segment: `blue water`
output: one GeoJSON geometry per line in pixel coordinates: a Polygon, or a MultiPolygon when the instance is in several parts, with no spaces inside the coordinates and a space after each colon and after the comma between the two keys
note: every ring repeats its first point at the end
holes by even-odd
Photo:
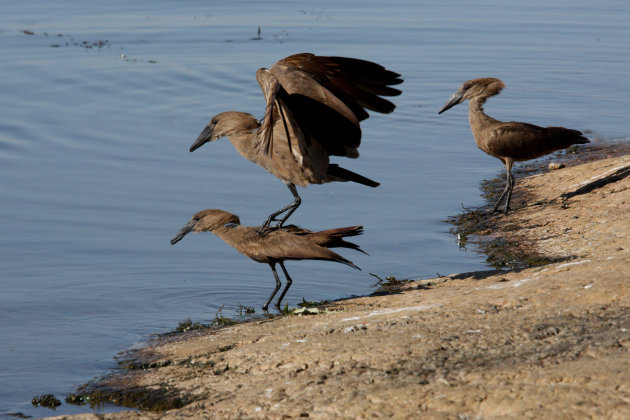
{"type": "Polygon", "coordinates": [[[371,275],[420,278],[485,268],[482,256],[460,250],[443,220],[466,206],[480,205],[478,182],[503,171],[500,162],[480,152],[472,142],[465,104],[438,116],[436,112],[464,80],[485,76],[502,77],[508,89],[487,103],[487,113],[497,118],[590,130],[590,138],[613,139],[630,137],[627,117],[630,113],[630,5],[627,1],[483,2],[354,1],[350,2],[240,1],[229,2],[169,1],[58,2],[3,0],[0,10],[0,324],[0,417],[17,412],[35,416],[81,412],[89,408],[63,405],[55,411],[30,406],[32,396],[51,392],[61,399],[78,385],[113,368],[113,356],[154,334],[170,330],[186,318],[201,321],[212,320],[221,306],[223,315],[234,316],[239,304],[259,308],[274,286],[270,269],[242,256],[211,234],[190,235],[173,247],[168,241],[196,210],[219,207],[239,215],[244,224],[255,225],[292,198],[283,183],[238,155],[226,138],[189,154],[188,148],[213,113],[237,109],[262,117],[264,102],[255,78],[256,69],[296,52],[359,57],[379,62],[404,75],[403,94],[394,99],[398,107],[392,115],[374,115],[362,124],[364,134],[360,160],[336,159],[345,167],[382,183],[376,190],[347,182],[301,189],[303,204],[290,221],[316,230],[362,223],[366,233],[356,240],[370,255],[340,251],[364,270],[360,272],[336,263],[298,262],[286,264],[295,282],[286,298],[289,303],[371,293],[375,280],[371,275]],[[260,26],[262,40],[253,40],[260,26]]]}

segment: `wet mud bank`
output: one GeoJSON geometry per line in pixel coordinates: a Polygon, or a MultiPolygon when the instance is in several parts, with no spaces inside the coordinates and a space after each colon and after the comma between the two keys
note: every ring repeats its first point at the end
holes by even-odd
{"type": "MultiPolygon", "coordinates": [[[[510,214],[483,215],[480,208],[453,218],[455,231],[466,245],[485,253],[496,268],[410,282],[398,282],[387,292],[320,305],[317,314],[260,319],[220,328],[202,328],[160,338],[122,360],[120,372],[88,386],[85,394],[101,392],[102,401],[114,401],[142,411],[77,415],[72,418],[178,418],[190,416],[212,418],[431,418],[523,418],[630,417],[630,184],[630,146],[626,143],[601,146],[596,144],[574,154],[556,155],[552,161],[566,165],[562,169],[546,170],[549,162],[543,161],[526,177],[518,174],[510,214]]],[[[489,197],[503,187],[502,179],[488,190],[489,197]]]]}
{"type": "MultiPolygon", "coordinates": [[[[500,195],[505,185],[505,173],[499,173],[494,179],[481,181],[481,194],[487,204],[480,208],[465,208],[457,215],[449,217],[444,221],[452,225],[451,232],[457,236],[460,247],[478,252],[483,255],[490,266],[497,269],[514,269],[537,266],[570,259],[577,256],[569,254],[555,255],[537,244],[536,238],[528,238],[523,234],[535,226],[524,226],[522,218],[507,216],[500,212],[490,215],[488,213],[500,195]]],[[[551,172],[559,173],[564,169],[596,161],[601,161],[630,154],[630,141],[620,142],[593,143],[587,146],[574,146],[538,160],[516,165],[514,171],[516,182],[511,213],[529,213],[535,217],[538,211],[544,208],[556,206],[566,209],[570,206],[569,198],[590,192],[622,179],[630,173],[630,168],[623,165],[598,179],[593,179],[591,183],[585,180],[582,186],[568,185],[568,187],[577,187],[561,193],[561,188],[556,189],[559,195],[541,194],[546,185],[538,183],[521,185],[524,178],[535,177],[551,172]]],[[[547,178],[550,184],[554,183],[553,174],[547,178]]],[[[546,223],[553,224],[553,220],[546,223]]]]}

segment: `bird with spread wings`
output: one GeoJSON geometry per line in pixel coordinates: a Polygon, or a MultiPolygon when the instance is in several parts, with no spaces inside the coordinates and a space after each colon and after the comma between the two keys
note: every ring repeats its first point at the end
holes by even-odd
{"type": "Polygon", "coordinates": [[[319,184],[336,181],[351,181],[376,188],[379,183],[330,162],[329,156],[357,158],[362,135],[360,122],[369,117],[367,110],[383,113],[391,113],[396,106],[381,96],[398,96],[402,91],[391,86],[403,83],[400,75],[372,62],[353,58],[318,56],[308,53],[291,55],[275,63],[270,69],[260,68],[255,75],[266,100],[264,117],[260,122],[250,114],[236,111],[223,112],[214,116],[190,148],[191,152],[208,142],[227,136],[239,153],[285,182],[294,197],[293,202],[270,215],[262,226],[261,233],[267,230],[271,222],[276,221],[279,228],[299,206],[301,201],[295,185],[305,187],[309,184],[319,184]]]}

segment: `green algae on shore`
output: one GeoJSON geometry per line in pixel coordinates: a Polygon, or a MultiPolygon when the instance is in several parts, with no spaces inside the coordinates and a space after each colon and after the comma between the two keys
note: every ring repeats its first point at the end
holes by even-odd
{"type": "Polygon", "coordinates": [[[54,394],[46,394],[42,395],[33,397],[31,402],[34,407],[39,406],[49,408],[54,410],[57,407],[61,405],[60,400],[55,397],[54,394]]]}

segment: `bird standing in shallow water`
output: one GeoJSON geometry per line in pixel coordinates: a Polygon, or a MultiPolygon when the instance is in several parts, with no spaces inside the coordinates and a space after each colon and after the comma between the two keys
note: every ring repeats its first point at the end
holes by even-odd
{"type": "Polygon", "coordinates": [[[507,182],[504,190],[493,208],[492,213],[496,212],[503,198],[507,195],[505,203],[504,214],[508,213],[514,181],[512,166],[515,161],[523,161],[533,159],[573,145],[589,143],[588,139],[582,136],[581,131],[558,127],[541,127],[531,124],[519,122],[502,122],[494,119],[484,113],[483,105],[488,98],[498,94],[505,86],[501,80],[494,78],[480,78],[467,81],[456,91],[438,113],[438,115],[467,99],[469,100],[469,118],[471,129],[478,147],[487,154],[496,157],[505,164],[507,172],[507,182]]]}
{"type": "Polygon", "coordinates": [[[215,115],[190,148],[191,152],[208,142],[227,136],[239,153],[285,182],[294,197],[293,202],[270,215],[264,223],[261,231],[265,231],[273,220],[279,228],[299,206],[301,201],[295,186],[305,187],[309,184],[320,184],[335,181],[351,181],[373,187],[380,185],[374,181],[329,162],[329,155],[357,158],[361,137],[360,121],[369,117],[366,109],[382,113],[390,113],[396,108],[394,104],[379,96],[397,96],[402,92],[389,86],[402,83],[400,75],[372,62],[352,58],[316,56],[307,52],[290,56],[275,63],[270,69],[262,68],[257,71],[256,78],[267,101],[264,116],[261,122],[248,113],[230,111],[215,115]],[[284,217],[275,219],[284,212],[284,217]]]}
{"type": "Polygon", "coordinates": [[[191,232],[197,233],[207,231],[212,232],[241,253],[258,262],[269,264],[274,275],[276,283],[276,287],[264,305],[262,310],[266,310],[281,285],[275,266],[279,264],[286,276],[286,284],[275,306],[279,309],[280,303],[291,285],[292,281],[284,265],[285,260],[300,260],[307,259],[336,261],[360,270],[356,265],[327,248],[341,247],[354,249],[364,253],[356,244],[345,241],[343,237],[357,236],[363,232],[362,226],[356,226],[333,229],[315,232],[292,225],[281,228],[272,228],[262,237],[258,236],[259,227],[241,226],[238,216],[222,210],[214,209],[206,209],[195,214],[170,241],[172,245],[178,242],[187,234],[191,232]]]}

